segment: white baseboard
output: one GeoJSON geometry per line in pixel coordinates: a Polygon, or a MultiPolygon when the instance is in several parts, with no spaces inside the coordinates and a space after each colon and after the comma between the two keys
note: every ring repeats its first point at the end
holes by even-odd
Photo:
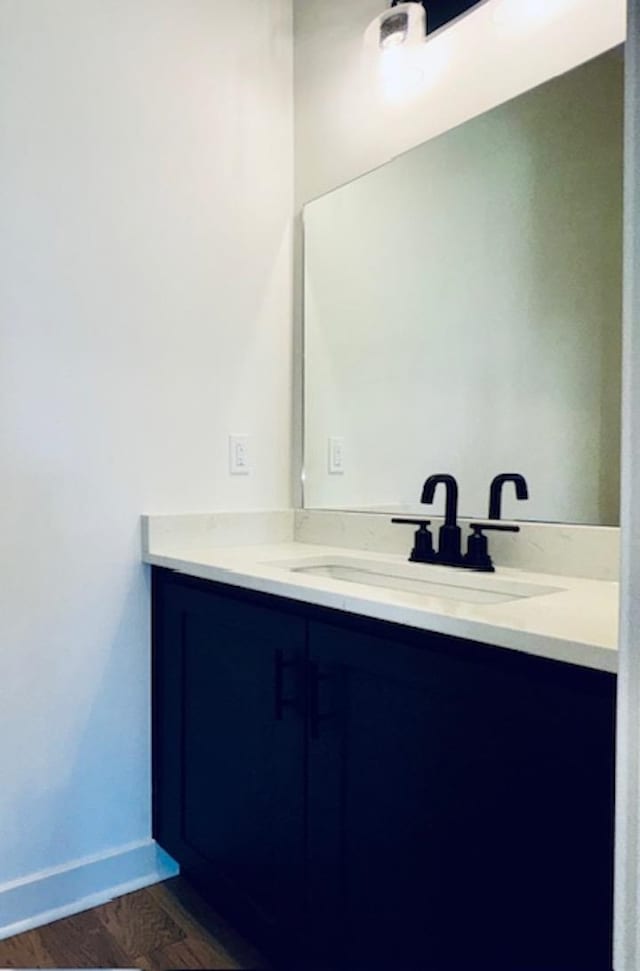
{"type": "Polygon", "coordinates": [[[0,940],[99,905],[124,894],[153,884],[177,875],[179,871],[178,864],[151,839],[140,843],[130,844],[105,854],[73,861],[67,865],[36,873],[28,877],[0,885],[0,940]]]}

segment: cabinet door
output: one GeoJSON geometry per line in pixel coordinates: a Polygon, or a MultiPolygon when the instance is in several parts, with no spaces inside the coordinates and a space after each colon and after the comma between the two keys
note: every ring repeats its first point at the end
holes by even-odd
{"type": "Polygon", "coordinates": [[[533,659],[477,645],[460,646],[446,639],[362,631],[314,622],[309,633],[310,666],[309,834],[310,888],[315,940],[335,962],[339,956],[347,967],[402,966],[440,971],[466,968],[514,971],[609,970],[613,679],[533,659]]]}
{"type": "Polygon", "coordinates": [[[182,586],[181,581],[162,574],[155,595],[155,826],[157,839],[189,873],[205,883],[218,908],[264,940],[294,933],[300,922],[303,898],[304,828],[304,721],[300,703],[305,627],[300,619],[211,591],[182,586]]]}
{"type": "Polygon", "coordinates": [[[443,667],[429,652],[413,649],[393,640],[319,623],[310,626],[309,645],[311,663],[310,696],[309,821],[310,888],[315,942],[349,967],[370,966],[440,968],[447,937],[460,920],[460,907],[451,876],[457,849],[453,819],[464,796],[468,739],[459,716],[464,684],[453,688],[456,672],[443,667]],[[325,927],[335,928],[334,938],[327,941],[325,927]]]}

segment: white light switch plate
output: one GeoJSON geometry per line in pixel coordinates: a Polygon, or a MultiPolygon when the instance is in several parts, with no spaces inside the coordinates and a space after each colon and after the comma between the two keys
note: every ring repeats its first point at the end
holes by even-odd
{"type": "Polygon", "coordinates": [[[341,437],[330,437],[328,441],[328,470],[330,474],[344,474],[344,439],[341,437]]]}
{"type": "Polygon", "coordinates": [[[250,474],[249,440],[249,436],[245,434],[231,434],[229,437],[229,470],[231,475],[246,475],[250,474]]]}

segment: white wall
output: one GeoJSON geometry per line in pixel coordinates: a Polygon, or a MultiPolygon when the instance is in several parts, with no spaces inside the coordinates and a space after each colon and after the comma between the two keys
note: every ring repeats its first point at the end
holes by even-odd
{"type": "Polygon", "coordinates": [[[0,884],[150,836],[148,575],[140,565],[139,515],[143,512],[184,512],[221,508],[280,507],[289,503],[291,309],[290,228],[292,187],[291,16],[288,0],[246,0],[231,7],[222,0],[0,0],[0,536],[0,884]],[[231,479],[227,472],[227,433],[252,434],[254,473],[231,479]]]}
{"type": "Polygon", "coordinates": [[[615,525],[619,520],[623,57],[618,48],[429,141],[359,179],[307,205],[305,212],[305,501],[310,507],[337,506],[356,508],[398,503],[418,510],[419,491],[428,473],[451,472],[461,484],[460,513],[469,517],[486,517],[489,483],[497,472],[518,471],[526,476],[531,491],[528,503],[517,503],[513,488],[505,490],[503,510],[506,517],[615,525]],[[328,474],[328,436],[344,438],[345,474],[328,474]]]}

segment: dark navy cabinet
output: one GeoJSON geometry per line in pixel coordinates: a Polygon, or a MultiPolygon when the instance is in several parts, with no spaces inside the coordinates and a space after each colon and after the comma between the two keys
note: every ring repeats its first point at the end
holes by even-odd
{"type": "Polygon", "coordinates": [[[249,603],[239,603],[214,593],[173,581],[168,575],[156,583],[154,625],[156,636],[154,656],[154,763],[155,827],[157,840],[207,889],[207,883],[238,923],[248,923],[261,938],[277,940],[282,928],[291,933],[300,926],[304,895],[305,771],[304,703],[301,696],[305,625],[300,618],[286,617],[249,603]]]}
{"type": "Polygon", "coordinates": [[[504,971],[611,971],[614,675],[550,661],[154,570],[154,835],[238,928],[294,968],[412,967],[433,971],[474,968],[504,971]]]}

